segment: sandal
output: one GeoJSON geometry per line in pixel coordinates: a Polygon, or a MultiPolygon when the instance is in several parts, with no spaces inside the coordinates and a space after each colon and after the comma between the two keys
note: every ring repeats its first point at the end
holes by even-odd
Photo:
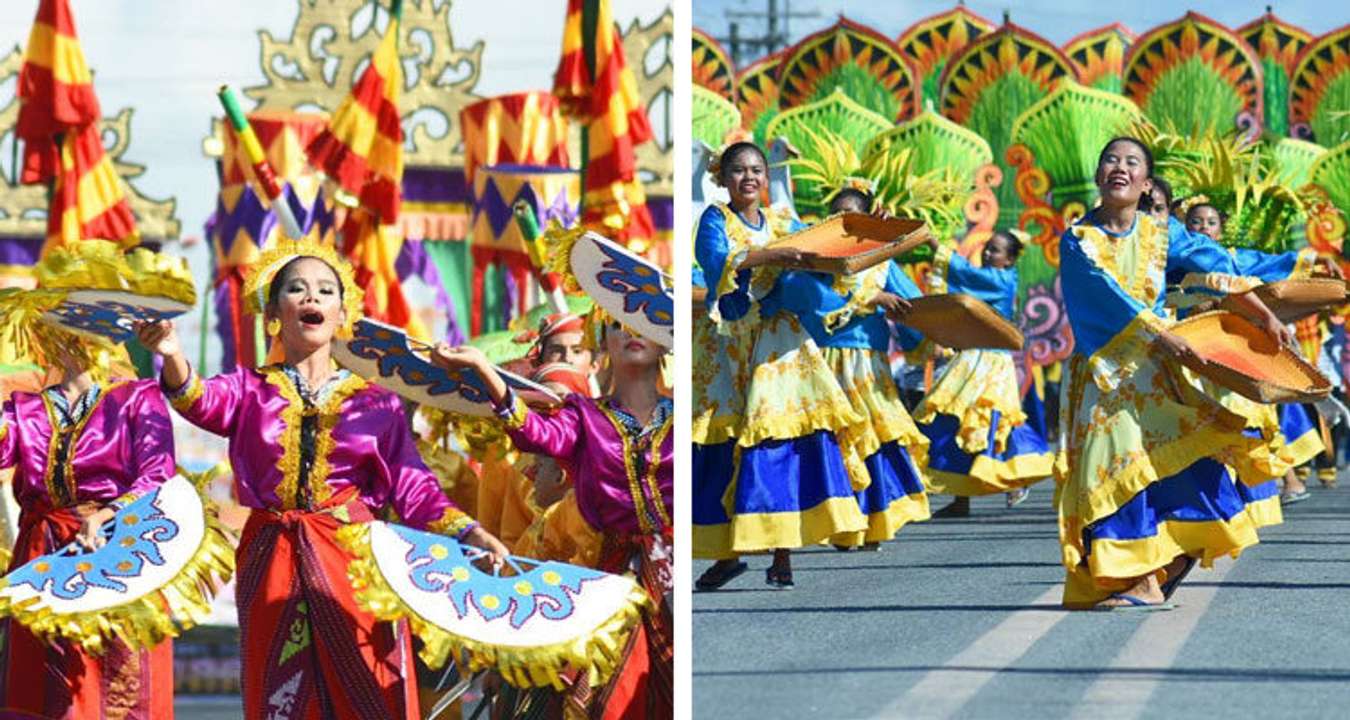
{"type": "Polygon", "coordinates": [[[1091,610],[1102,612],[1153,612],[1174,610],[1175,606],[1165,601],[1161,603],[1150,603],[1138,597],[1123,593],[1112,593],[1107,599],[1123,600],[1126,604],[1120,605],[1094,605],[1091,610]]]}
{"type": "Polygon", "coordinates": [[[1169,577],[1166,581],[1161,584],[1161,590],[1164,597],[1164,601],[1170,600],[1172,596],[1186,576],[1193,570],[1197,563],[1197,558],[1190,556],[1186,556],[1186,563],[1178,573],[1174,576],[1169,577]]]}
{"type": "Polygon", "coordinates": [[[695,588],[700,591],[709,591],[719,589],[732,580],[745,572],[748,568],[747,562],[739,561],[732,565],[724,565],[719,572],[719,565],[715,564],[702,574],[695,582],[695,588]]]}
{"type": "Polygon", "coordinates": [[[1311,497],[1311,493],[1306,489],[1302,490],[1283,493],[1280,496],[1280,506],[1289,506],[1307,500],[1311,497]]]}
{"type": "Polygon", "coordinates": [[[1029,488],[1022,487],[1008,492],[1006,496],[1006,508],[1011,509],[1024,502],[1028,499],[1030,493],[1029,488]]]}
{"type": "Polygon", "coordinates": [[[773,567],[766,569],[766,584],[775,589],[790,589],[795,587],[791,570],[783,570],[773,567]]]}

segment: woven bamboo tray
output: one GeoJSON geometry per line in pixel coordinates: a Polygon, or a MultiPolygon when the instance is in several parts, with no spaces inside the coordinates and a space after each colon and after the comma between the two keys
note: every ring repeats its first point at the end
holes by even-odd
{"type": "MultiPolygon", "coordinates": [[[[1282,322],[1289,323],[1297,321],[1321,311],[1345,303],[1347,298],[1346,285],[1343,280],[1328,278],[1313,278],[1279,281],[1262,285],[1253,291],[1282,322]]],[[[1227,297],[1222,304],[1223,309],[1237,311],[1237,306],[1233,297],[1227,297]]]]}
{"type": "Polygon", "coordinates": [[[1241,316],[1226,311],[1215,311],[1195,316],[1176,324],[1170,329],[1189,343],[1203,361],[1191,369],[1224,387],[1260,403],[1293,403],[1312,402],[1326,397],[1331,389],[1329,381],[1315,368],[1293,351],[1279,345],[1263,331],[1241,316]]]}
{"type": "Polygon", "coordinates": [[[771,247],[794,247],[806,252],[814,253],[815,257],[796,263],[782,263],[786,266],[834,274],[851,275],[903,254],[928,241],[930,234],[925,223],[918,220],[895,218],[882,218],[862,213],[843,213],[831,217],[814,226],[786,236],[772,243],[771,247]]]}
{"type": "Polygon", "coordinates": [[[976,349],[993,349],[1020,350],[1025,340],[1019,330],[989,305],[971,296],[962,294],[944,294],[920,297],[909,301],[912,308],[902,323],[917,330],[936,343],[955,350],[976,349]]]}

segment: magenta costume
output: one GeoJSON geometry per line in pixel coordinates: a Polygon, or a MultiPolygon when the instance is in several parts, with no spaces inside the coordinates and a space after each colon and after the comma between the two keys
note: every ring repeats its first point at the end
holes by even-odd
{"type": "Polygon", "coordinates": [[[171,395],[173,404],[191,423],[229,438],[229,452],[240,502],[253,509],[238,546],[238,600],[241,635],[241,673],[245,718],[268,717],[281,706],[290,718],[313,720],[332,717],[399,718],[415,720],[419,715],[410,636],[404,623],[382,623],[358,606],[347,573],[352,557],[338,539],[338,531],[347,524],[375,520],[389,506],[405,525],[462,537],[477,524],[447,499],[419,456],[399,397],[342,369],[314,393],[293,367],[275,365],[256,369],[244,368],[203,381],[195,376],[171,395]]]}
{"type": "MultiPolygon", "coordinates": [[[[11,569],[72,543],[85,518],[105,506],[121,507],[160,485],[175,473],[173,430],[168,408],[155,382],[146,380],[114,382],[92,388],[71,405],[56,389],[39,393],[15,392],[4,405],[0,425],[0,467],[14,467],[13,490],[21,510],[18,534],[10,564],[11,569]]],[[[111,643],[103,657],[93,656],[67,641],[45,642],[12,620],[7,620],[0,652],[0,707],[37,717],[72,718],[103,717],[105,708],[121,709],[129,719],[172,717],[172,642],[165,641],[148,650],[132,651],[120,642],[111,643]]]]}
{"type": "Polygon", "coordinates": [[[504,415],[508,425],[507,432],[522,452],[550,455],[560,462],[573,480],[579,510],[586,521],[599,532],[626,535],[665,531],[670,528],[673,487],[672,457],[673,449],[668,400],[658,407],[656,420],[643,432],[626,412],[612,407],[607,399],[594,400],[572,393],[558,412],[548,415],[528,410],[522,401],[514,398],[504,415]]]}

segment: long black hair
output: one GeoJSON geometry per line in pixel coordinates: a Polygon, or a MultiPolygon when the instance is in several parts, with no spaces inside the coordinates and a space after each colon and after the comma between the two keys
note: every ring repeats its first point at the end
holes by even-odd
{"type": "Polygon", "coordinates": [[[755,143],[746,141],[740,141],[728,146],[722,153],[718,162],[718,179],[723,180],[728,168],[733,160],[743,153],[751,152],[759,156],[766,168],[768,164],[765,152],[755,143]]]}

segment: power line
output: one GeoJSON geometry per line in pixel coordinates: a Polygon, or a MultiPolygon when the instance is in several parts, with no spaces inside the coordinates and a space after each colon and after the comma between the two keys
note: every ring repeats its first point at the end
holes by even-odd
{"type": "Polygon", "coordinates": [[[756,57],[771,54],[788,45],[791,37],[790,24],[792,19],[820,18],[820,13],[815,10],[795,12],[791,8],[791,0],[766,0],[766,10],[762,12],[726,10],[725,15],[730,20],[728,36],[715,38],[728,48],[734,64],[739,66],[744,56],[752,55],[756,57]],[[742,36],[737,19],[765,21],[766,31],[762,36],[742,36]]]}

